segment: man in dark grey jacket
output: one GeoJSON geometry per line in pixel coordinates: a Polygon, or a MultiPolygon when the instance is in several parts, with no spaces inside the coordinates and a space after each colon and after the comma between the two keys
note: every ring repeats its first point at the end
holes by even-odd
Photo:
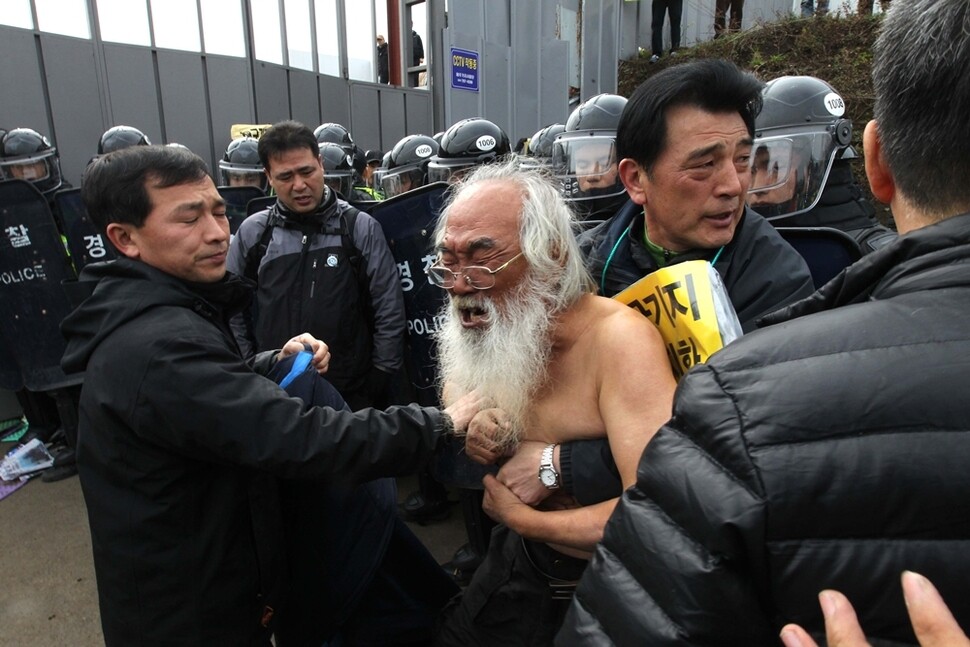
{"type": "Polygon", "coordinates": [[[450,424],[460,429],[477,410],[471,397],[442,412],[415,406],[357,413],[305,406],[301,400],[289,397],[265,375],[280,358],[311,346],[318,371],[325,371],[329,355],[325,344],[304,333],[284,341],[283,349],[258,354],[250,364],[242,359],[227,321],[251,297],[251,284],[224,270],[230,235],[225,206],[201,159],[186,150],[167,147],[134,147],[98,158],[87,170],[82,193],[88,212],[124,258],[88,266],[80,277],[91,293],[61,326],[68,343],[62,364],[66,373],[86,372],[79,410],[78,469],[88,511],[105,642],[109,645],[266,645],[282,601],[280,511],[273,477],[322,479],[350,484],[418,469],[450,424]]]}
{"type": "Polygon", "coordinates": [[[857,262],[814,295],[768,318],[770,325],[735,342],[689,374],[679,383],[672,419],[656,434],[641,458],[637,484],[623,496],[579,588],[557,643],[564,645],[775,645],[783,625],[795,621],[817,636],[825,635],[816,595],[825,588],[842,590],[858,609],[862,625],[873,644],[915,643],[898,582],[902,570],[916,570],[935,582],[959,623],[970,627],[970,599],[966,594],[970,555],[970,470],[970,404],[964,392],[970,377],[970,340],[965,322],[970,314],[970,136],[965,123],[970,104],[970,6],[962,0],[913,0],[893,4],[874,49],[875,120],[867,126],[864,139],[867,174],[875,196],[892,207],[901,238],[857,262]],[[946,87],[946,100],[933,100],[946,87]]]}
{"type": "Polygon", "coordinates": [[[245,220],[232,241],[227,262],[227,270],[258,281],[254,308],[234,320],[234,330],[244,354],[275,348],[295,334],[306,330],[329,345],[332,355],[328,378],[353,409],[385,405],[391,376],[402,367],[406,322],[399,273],[378,222],[338,197],[324,183],[325,172],[319,157],[319,145],[310,128],[291,120],[276,124],[260,137],[258,151],[268,179],[278,198],[276,205],[245,220]]]}

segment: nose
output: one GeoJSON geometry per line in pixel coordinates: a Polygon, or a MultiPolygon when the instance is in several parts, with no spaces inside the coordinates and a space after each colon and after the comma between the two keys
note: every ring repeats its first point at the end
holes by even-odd
{"type": "Polygon", "coordinates": [[[463,273],[459,273],[454,282],[453,286],[447,290],[453,294],[458,295],[464,295],[476,293],[478,291],[468,283],[463,273]]]}
{"type": "Polygon", "coordinates": [[[217,217],[210,213],[207,217],[207,227],[205,233],[208,240],[212,242],[221,242],[228,239],[230,231],[228,218],[224,217],[217,217]]]}
{"type": "Polygon", "coordinates": [[[717,184],[715,188],[715,196],[720,197],[733,198],[742,194],[750,183],[750,172],[746,170],[740,172],[735,164],[729,162],[722,165],[722,169],[717,178],[717,184]]]}

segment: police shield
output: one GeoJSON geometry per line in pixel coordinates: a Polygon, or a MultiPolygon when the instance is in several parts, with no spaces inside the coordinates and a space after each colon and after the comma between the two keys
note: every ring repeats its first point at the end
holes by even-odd
{"type": "Polygon", "coordinates": [[[247,207],[251,200],[265,197],[265,193],[257,187],[249,186],[221,186],[216,188],[221,196],[226,201],[227,213],[231,234],[235,234],[243,220],[248,216],[247,207]]]}
{"type": "Polygon", "coordinates": [[[117,259],[118,255],[113,246],[89,218],[80,196],[80,189],[67,189],[57,192],[54,197],[55,207],[63,225],[65,235],[73,266],[78,273],[90,263],[117,259]]]}
{"type": "Polygon", "coordinates": [[[60,322],[71,310],[61,282],[75,278],[46,200],[30,183],[20,180],[0,181],[0,334],[8,352],[20,367],[24,385],[32,391],[44,391],[80,383],[80,376],[66,377],[60,368],[60,360],[64,350],[64,341],[59,329],[60,322]]]}
{"type": "Polygon", "coordinates": [[[402,194],[372,206],[370,213],[381,225],[398,268],[404,299],[407,319],[408,349],[406,358],[409,375],[419,395],[418,401],[432,406],[437,400],[436,393],[437,373],[435,359],[433,335],[438,329],[438,316],[446,298],[446,293],[429,282],[424,272],[436,259],[431,239],[448,185],[444,183],[435,183],[402,194]]]}
{"type": "Polygon", "coordinates": [[[274,194],[271,196],[261,196],[250,200],[246,207],[246,216],[254,214],[269,208],[276,202],[277,198],[274,194]]]}

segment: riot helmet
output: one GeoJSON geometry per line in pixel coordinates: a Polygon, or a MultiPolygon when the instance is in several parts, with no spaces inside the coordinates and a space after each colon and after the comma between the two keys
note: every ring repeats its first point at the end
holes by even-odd
{"type": "Polygon", "coordinates": [[[381,174],[381,185],[384,195],[389,198],[427,184],[428,172],[428,166],[431,158],[439,152],[439,147],[432,137],[424,135],[409,135],[400,140],[390,152],[387,166],[381,174]]]}
{"type": "Polygon", "coordinates": [[[352,198],[354,182],[354,171],[352,154],[336,143],[321,143],[320,148],[320,157],[324,172],[324,183],[330,188],[338,193],[341,198],[346,199],[352,198]]]}
{"type": "Polygon", "coordinates": [[[119,150],[134,146],[145,145],[151,145],[151,142],[143,132],[136,128],[123,125],[119,125],[110,128],[102,134],[98,146],[98,155],[102,155],[119,150]]]}
{"type": "Polygon", "coordinates": [[[563,197],[586,218],[597,216],[610,216],[626,199],[625,189],[619,175],[616,148],[616,130],[628,99],[619,95],[604,93],[595,96],[580,104],[570,115],[561,134],[555,138],[552,148],[552,171],[559,178],[563,197]]]}
{"type": "Polygon", "coordinates": [[[219,165],[224,186],[254,186],[264,191],[266,190],[267,180],[258,152],[258,140],[250,137],[244,137],[230,141],[225,154],[219,165]]]}
{"type": "Polygon", "coordinates": [[[755,122],[755,137],[751,155],[752,172],[747,201],[752,208],[770,220],[796,215],[811,210],[818,202],[835,159],[850,159],[856,155],[851,147],[852,123],[845,115],[844,99],[826,82],[810,76],[784,76],[768,82],[763,91],[763,107],[755,122]]]}
{"type": "Polygon", "coordinates": [[[348,129],[337,123],[330,122],[319,125],[314,131],[314,135],[319,144],[331,143],[340,146],[350,155],[354,155],[356,148],[352,137],[348,129]]]}
{"type": "Polygon", "coordinates": [[[565,128],[564,124],[557,123],[546,126],[535,133],[529,141],[528,152],[528,156],[522,162],[523,167],[547,167],[551,166],[553,145],[557,136],[564,132],[565,128]]]}
{"type": "Polygon", "coordinates": [[[60,188],[63,183],[56,149],[45,136],[30,128],[15,128],[4,135],[0,141],[0,177],[5,180],[10,179],[21,179],[31,182],[41,193],[48,195],[60,188]]]}
{"type": "Polygon", "coordinates": [[[442,137],[438,151],[428,163],[428,182],[440,181],[453,182],[458,181],[468,168],[478,165],[490,163],[510,153],[511,149],[509,138],[501,128],[492,122],[483,118],[475,117],[459,121],[446,130],[442,137]]]}

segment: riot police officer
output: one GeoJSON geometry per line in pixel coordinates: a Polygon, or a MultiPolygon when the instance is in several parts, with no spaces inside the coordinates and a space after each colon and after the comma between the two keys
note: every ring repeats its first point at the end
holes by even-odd
{"type": "Polygon", "coordinates": [[[556,138],[565,131],[565,124],[555,123],[544,127],[534,134],[529,141],[528,150],[528,157],[523,160],[523,165],[528,166],[547,167],[551,167],[553,145],[556,138]]]}
{"type": "Polygon", "coordinates": [[[267,181],[258,153],[258,140],[249,136],[233,140],[228,146],[225,155],[219,163],[223,186],[254,186],[265,192],[267,181]]]}
{"type": "Polygon", "coordinates": [[[373,200],[372,196],[368,194],[355,189],[355,172],[352,153],[348,153],[344,147],[334,143],[319,143],[321,161],[324,171],[324,183],[339,195],[341,199],[348,200],[352,202],[365,202],[373,200]]]}
{"type": "Polygon", "coordinates": [[[439,150],[431,159],[428,166],[428,182],[442,181],[452,183],[458,180],[470,167],[491,162],[511,153],[510,141],[507,135],[499,126],[484,118],[474,117],[461,120],[447,129],[441,139],[439,150]]]}
{"type": "Polygon", "coordinates": [[[45,136],[30,128],[15,128],[5,134],[0,142],[0,176],[4,179],[22,179],[30,182],[50,201],[57,190],[68,186],[63,179],[56,149],[45,136]]]}
{"type": "Polygon", "coordinates": [[[777,226],[812,227],[822,226],[840,229],[853,237],[866,254],[895,239],[896,233],[878,223],[873,206],[864,196],[854,178],[849,161],[857,156],[851,145],[852,123],[845,115],[845,101],[832,86],[818,78],[806,76],[786,76],[769,81],[763,92],[763,107],[755,122],[755,139],[752,151],[752,178],[747,204],[777,226]]]}
{"type": "Polygon", "coordinates": [[[439,147],[433,138],[425,135],[409,135],[400,140],[390,152],[387,165],[381,175],[381,185],[385,197],[390,198],[427,184],[428,176],[428,166],[432,156],[438,153],[439,147]]]}
{"type": "Polygon", "coordinates": [[[98,148],[98,156],[133,146],[143,145],[147,146],[152,144],[149,138],[140,130],[134,127],[123,125],[119,125],[111,127],[103,133],[99,141],[98,148]]]}
{"type": "Polygon", "coordinates": [[[563,131],[554,141],[552,155],[552,169],[561,182],[563,196],[572,206],[581,220],[607,220],[628,200],[625,188],[619,176],[616,149],[616,131],[627,99],[619,95],[604,93],[593,97],[579,105],[568,118],[563,131]]]}

